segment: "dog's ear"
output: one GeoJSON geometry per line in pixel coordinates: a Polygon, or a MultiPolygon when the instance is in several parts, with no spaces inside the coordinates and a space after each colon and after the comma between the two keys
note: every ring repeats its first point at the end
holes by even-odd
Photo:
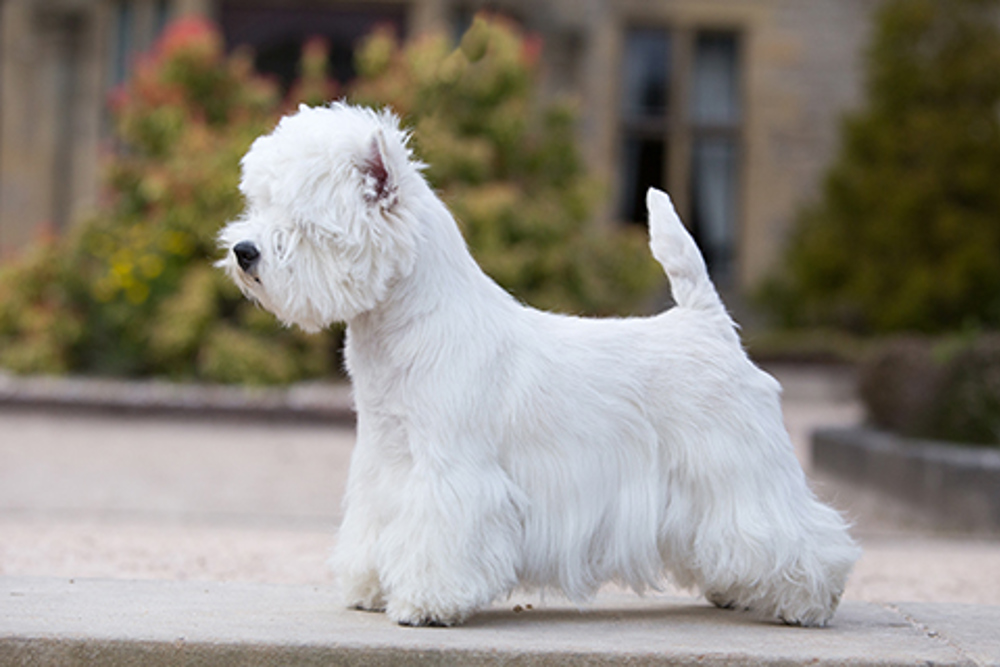
{"type": "Polygon", "coordinates": [[[395,205],[398,197],[398,179],[383,131],[379,129],[373,135],[367,148],[367,153],[361,161],[360,168],[363,178],[363,196],[366,202],[383,210],[389,210],[395,205]]]}

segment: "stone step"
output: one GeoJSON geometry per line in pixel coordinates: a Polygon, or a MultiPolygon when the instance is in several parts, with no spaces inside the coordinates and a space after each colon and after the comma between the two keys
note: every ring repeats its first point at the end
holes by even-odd
{"type": "Polygon", "coordinates": [[[381,615],[341,609],[335,588],[231,583],[0,577],[0,664],[7,665],[273,665],[611,665],[732,664],[901,665],[1000,665],[1000,607],[967,605],[903,603],[879,605],[860,602],[845,602],[830,627],[818,629],[795,628],[757,619],[747,614],[716,609],[695,598],[665,598],[606,592],[582,609],[555,599],[515,598],[475,615],[466,625],[455,628],[403,628],[381,615]]]}
{"type": "Polygon", "coordinates": [[[15,376],[0,370],[0,408],[31,409],[54,411],[94,412],[112,415],[174,416],[249,420],[311,422],[353,425],[355,420],[350,386],[346,383],[307,382],[284,387],[259,387],[177,383],[156,379],[140,380],[105,378],[45,376],[15,376]]]}

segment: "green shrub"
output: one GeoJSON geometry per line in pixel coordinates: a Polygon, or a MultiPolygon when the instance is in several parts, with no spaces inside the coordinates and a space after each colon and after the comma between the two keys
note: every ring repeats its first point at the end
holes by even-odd
{"type": "Polygon", "coordinates": [[[987,328],[1000,326],[1000,114],[1000,4],[995,0],[889,0],[878,10],[873,42],[867,54],[867,101],[842,127],[840,154],[828,172],[819,202],[802,213],[789,244],[783,273],[764,289],[763,300],[786,326],[837,326],[863,333],[908,331],[937,332],[976,326],[987,328]]]}
{"type": "Polygon", "coordinates": [[[272,128],[283,105],[275,86],[253,73],[247,54],[225,55],[220,34],[208,23],[188,19],[172,25],[126,86],[115,94],[112,105],[119,148],[107,164],[105,202],[100,211],[63,237],[46,243],[4,268],[0,280],[0,365],[21,372],[63,372],[128,375],[148,375],[255,383],[281,382],[329,373],[337,333],[313,338],[283,328],[250,303],[211,265],[218,255],[215,236],[221,224],[239,214],[243,204],[238,188],[239,160],[254,138],[272,128]]]}
{"type": "Polygon", "coordinates": [[[19,372],[66,373],[74,367],[74,360],[69,352],[82,336],[85,325],[84,313],[79,304],[82,290],[59,251],[59,243],[47,239],[17,261],[0,268],[0,366],[19,372]]]}
{"type": "Polygon", "coordinates": [[[378,106],[389,105],[413,128],[416,154],[429,165],[425,174],[454,212],[472,252],[485,271],[519,299],[541,308],[585,314],[623,314],[641,307],[655,285],[663,283],[662,272],[651,258],[644,231],[601,229],[592,224],[593,210],[603,191],[586,172],[576,145],[576,113],[570,100],[543,103],[537,96],[536,77],[540,43],[521,35],[510,23],[480,15],[455,50],[444,35],[429,35],[402,46],[389,31],[376,32],[357,52],[358,80],[349,93],[353,102],[378,106]]]}
{"type": "Polygon", "coordinates": [[[860,393],[873,425],[909,436],[1000,446],[1000,334],[984,334],[971,337],[940,339],[909,337],[895,339],[885,344],[860,367],[860,393]]]}
{"type": "MultiPolygon", "coordinates": [[[[340,328],[313,336],[281,327],[275,318],[247,301],[213,264],[220,254],[215,239],[219,227],[242,212],[238,162],[254,138],[273,129],[280,114],[301,100],[318,105],[334,95],[336,88],[326,75],[326,48],[317,40],[304,48],[300,79],[284,101],[270,81],[254,74],[247,54],[226,55],[217,29],[200,20],[175,23],[115,99],[113,107],[119,148],[108,163],[105,202],[100,211],[65,237],[42,244],[0,271],[0,365],[19,372],[114,374],[247,383],[281,383],[336,373],[340,328]]],[[[603,234],[588,224],[597,189],[584,171],[575,146],[575,116],[568,104],[540,105],[534,83],[538,45],[502,22],[479,19],[456,51],[441,37],[427,37],[404,47],[383,32],[368,40],[357,55],[361,75],[351,97],[373,105],[392,104],[414,127],[417,151],[431,165],[427,174],[455,208],[471,244],[487,271],[520,297],[537,305],[587,313],[623,312],[636,306],[660,277],[646,250],[644,234],[603,234]]]]}

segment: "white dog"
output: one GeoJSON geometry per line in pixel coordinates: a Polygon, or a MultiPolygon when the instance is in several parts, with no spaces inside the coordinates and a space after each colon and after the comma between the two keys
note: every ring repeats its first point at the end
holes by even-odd
{"type": "Polygon", "coordinates": [[[663,192],[649,191],[651,250],[668,275],[677,307],[650,318],[595,320],[548,314],[521,305],[484,274],[470,255],[454,219],[426,182],[394,115],[338,104],[322,108],[302,108],[255,142],[242,161],[246,214],[220,233],[227,255],[220,263],[245,293],[286,322],[314,332],[336,321],[347,321],[346,363],[353,382],[358,426],[335,561],[350,606],[380,612],[405,625],[451,625],[516,588],[552,588],[579,602],[612,580],[641,592],[669,578],[680,586],[696,587],[718,606],[754,609],[793,624],[822,625],[831,619],[859,551],[838,514],[815,499],[794,456],[781,414],[778,382],[749,362],[697,248],[663,192]]]}

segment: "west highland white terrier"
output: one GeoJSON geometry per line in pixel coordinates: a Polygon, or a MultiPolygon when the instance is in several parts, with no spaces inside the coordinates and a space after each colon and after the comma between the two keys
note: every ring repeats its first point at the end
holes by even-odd
{"type": "Polygon", "coordinates": [[[586,319],[541,312],[516,301],[481,271],[469,252],[454,219],[427,183],[395,115],[337,103],[325,108],[301,108],[253,144],[241,163],[246,213],[221,231],[225,270],[246,294],[285,322],[314,332],[340,320],[347,322],[346,364],[353,383],[358,428],[334,562],[349,606],[379,612],[404,625],[452,625],[515,589],[555,589],[574,601],[585,601],[608,581],[643,591],[669,580],[682,587],[696,587],[717,606],[751,609],[793,624],[823,625],[832,617],[859,551],[841,517],[811,493],[782,421],[779,384],[748,359],[698,250],[664,193],[651,188],[647,198],[652,253],[667,273],[676,305],[655,317],[618,319],[586,319]]]}

